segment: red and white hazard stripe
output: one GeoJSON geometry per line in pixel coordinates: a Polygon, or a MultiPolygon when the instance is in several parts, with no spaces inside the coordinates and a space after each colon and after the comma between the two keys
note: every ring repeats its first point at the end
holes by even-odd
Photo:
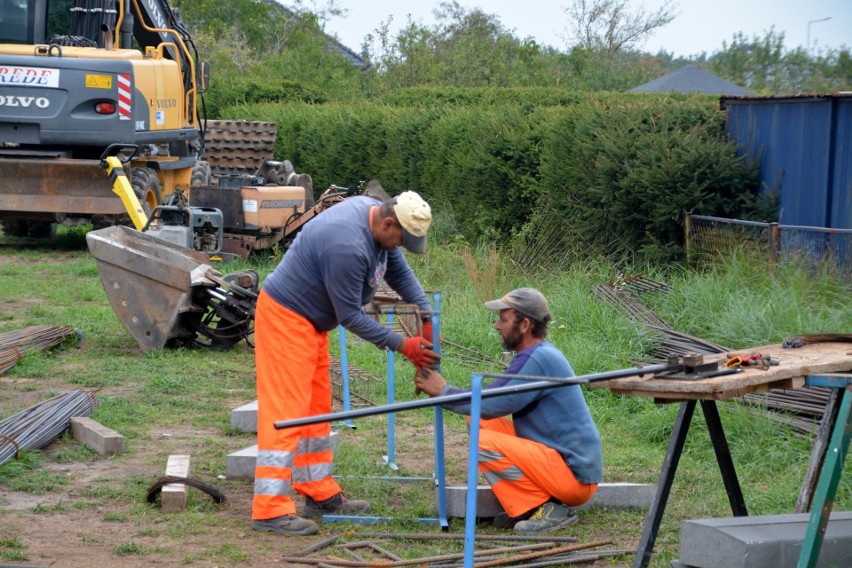
{"type": "Polygon", "coordinates": [[[129,74],[118,74],[118,100],[119,116],[121,120],[131,120],[132,116],[131,79],[129,74]]]}

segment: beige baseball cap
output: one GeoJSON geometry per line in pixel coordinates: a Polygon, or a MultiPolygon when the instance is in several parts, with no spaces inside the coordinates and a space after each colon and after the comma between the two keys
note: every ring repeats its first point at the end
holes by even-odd
{"type": "Polygon", "coordinates": [[[549,305],[546,299],[540,291],[532,288],[518,288],[508,293],[498,300],[489,301],[484,304],[487,309],[495,311],[511,308],[537,321],[547,323],[552,319],[549,310],[549,305]]]}
{"type": "Polygon", "coordinates": [[[426,235],[432,220],[430,207],[415,191],[406,191],[394,198],[394,209],[398,220],[403,229],[403,245],[409,252],[420,254],[425,253],[426,241],[426,235]]]}

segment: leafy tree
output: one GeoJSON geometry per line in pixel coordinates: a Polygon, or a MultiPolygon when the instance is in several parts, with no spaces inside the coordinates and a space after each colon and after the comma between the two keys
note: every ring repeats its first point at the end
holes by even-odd
{"type": "Polygon", "coordinates": [[[436,23],[427,27],[410,21],[395,37],[390,37],[388,20],[374,35],[368,36],[367,49],[388,89],[413,86],[438,85],[459,87],[512,86],[532,85],[549,86],[563,83],[567,75],[567,60],[565,55],[539,45],[531,38],[519,39],[501,23],[499,17],[486,13],[478,8],[466,9],[454,1],[440,3],[434,12],[436,23]]]}
{"type": "Polygon", "coordinates": [[[839,50],[828,50],[815,56],[810,55],[802,46],[790,51],[784,48],[784,35],[771,28],[765,35],[746,38],[741,32],[735,33],[730,43],[723,41],[722,49],[706,59],[708,66],[716,74],[759,93],[776,94],[846,90],[852,86],[852,78],[849,71],[850,54],[846,48],[839,50]]]}
{"type": "Polygon", "coordinates": [[[629,10],[629,0],[572,0],[572,4],[566,8],[572,31],[580,46],[593,52],[605,53],[609,59],[622,52],[634,49],[646,39],[653,31],[670,23],[675,17],[672,11],[676,6],[672,0],[668,0],[655,11],[648,12],[641,5],[634,13],[629,10]]]}
{"type": "Polygon", "coordinates": [[[261,0],[234,0],[225,3],[206,0],[176,0],[197,46],[200,58],[211,63],[211,88],[206,97],[209,118],[218,117],[224,108],[234,105],[295,100],[314,103],[330,99],[362,98],[369,87],[373,74],[363,72],[338,53],[329,48],[329,39],[321,30],[327,17],[339,13],[332,2],[318,14],[302,10],[298,2],[295,9],[286,9],[274,2],[261,0]]]}

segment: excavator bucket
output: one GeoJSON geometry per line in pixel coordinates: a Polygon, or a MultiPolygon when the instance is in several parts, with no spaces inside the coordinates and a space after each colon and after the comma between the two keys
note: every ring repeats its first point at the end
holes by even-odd
{"type": "Polygon", "coordinates": [[[193,286],[216,286],[208,277],[208,272],[217,278],[220,274],[212,268],[206,255],[123,226],[113,226],[103,229],[89,232],[86,237],[89,250],[96,260],[101,280],[112,308],[127,330],[145,352],[164,347],[172,340],[187,340],[195,336],[195,332],[184,328],[181,324],[183,313],[199,310],[193,304],[193,286]]]}

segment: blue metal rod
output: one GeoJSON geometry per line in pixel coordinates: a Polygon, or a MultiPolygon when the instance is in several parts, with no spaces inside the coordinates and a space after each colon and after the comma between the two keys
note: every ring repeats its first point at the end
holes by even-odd
{"type": "MultiPolygon", "coordinates": [[[[340,325],[338,327],[341,358],[341,368],[344,412],[351,410],[350,393],[350,380],[348,370],[348,360],[346,342],[346,332],[344,326],[340,325]]],[[[350,418],[346,419],[344,423],[348,428],[356,429],[350,418]]]]}
{"type": "Polygon", "coordinates": [[[470,446],[468,464],[468,475],[466,500],[465,523],[464,568],[473,568],[474,562],[475,538],[477,501],[478,454],[480,427],[482,384],[482,374],[473,374],[471,378],[472,386],[472,392],[470,422],[470,446]]]}
{"type": "MultiPolygon", "coordinates": [[[[665,364],[659,364],[636,368],[631,368],[566,378],[534,377],[517,375],[483,374],[483,378],[509,378],[530,381],[526,384],[507,386],[483,390],[481,398],[486,398],[552,388],[557,388],[574,384],[583,384],[632,376],[640,376],[668,370],[669,366],[665,364]]],[[[274,422],[275,428],[280,429],[334,421],[347,418],[355,418],[385,414],[390,412],[410,410],[437,406],[454,402],[471,400],[471,393],[459,393],[457,394],[434,397],[427,399],[408,401],[387,406],[379,406],[352,410],[348,412],[332,413],[274,422]]]]}
{"type": "MultiPolygon", "coordinates": [[[[438,501],[438,516],[441,526],[445,528],[449,527],[447,516],[446,488],[444,431],[443,408],[436,406],[434,412],[435,465],[435,476],[437,481],[438,501]]],[[[441,292],[433,292],[433,298],[434,304],[432,317],[433,327],[433,333],[432,342],[435,353],[440,356],[441,352],[440,338],[441,318],[441,292]]],[[[438,368],[439,373],[441,368],[439,363],[438,368]]]]}
{"type": "MultiPolygon", "coordinates": [[[[389,407],[394,404],[395,396],[395,383],[394,352],[391,350],[387,350],[387,370],[388,374],[387,385],[387,399],[389,407]]],[[[395,468],[395,416],[392,412],[388,414],[387,424],[388,430],[388,450],[387,461],[389,466],[393,469],[395,468]]],[[[393,308],[389,306],[387,319],[389,327],[393,327],[394,313],[393,308]]]]}

